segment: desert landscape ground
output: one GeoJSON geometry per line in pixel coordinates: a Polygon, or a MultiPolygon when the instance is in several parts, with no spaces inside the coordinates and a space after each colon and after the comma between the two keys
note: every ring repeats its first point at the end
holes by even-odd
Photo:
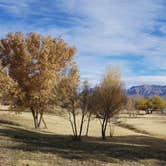
{"type": "Polygon", "coordinates": [[[33,126],[32,114],[28,112],[24,112],[20,114],[16,114],[8,111],[0,111],[0,165],[32,166],[69,165],[73,166],[82,165],[88,166],[97,165],[124,165],[139,166],[166,165],[166,116],[161,114],[144,115],[140,115],[135,118],[130,118],[127,116],[122,116],[117,120],[117,124],[114,124],[114,137],[109,137],[104,141],[101,139],[100,124],[94,117],[90,125],[89,137],[83,137],[82,142],[74,142],[71,137],[72,133],[69,122],[66,117],[60,117],[53,114],[45,114],[45,120],[47,123],[48,129],[43,128],[35,130],[33,126]]]}

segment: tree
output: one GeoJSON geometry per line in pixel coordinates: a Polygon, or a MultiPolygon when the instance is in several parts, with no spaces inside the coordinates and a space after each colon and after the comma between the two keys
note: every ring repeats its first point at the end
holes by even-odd
{"type": "Polygon", "coordinates": [[[79,109],[79,97],[78,88],[80,80],[79,81],[78,69],[76,65],[73,62],[72,67],[67,68],[62,74],[61,79],[59,82],[60,83],[56,86],[55,87],[54,91],[55,95],[55,103],[57,104],[66,110],[68,114],[68,118],[71,125],[74,138],[74,140],[79,140],[80,137],[79,134],[76,117],[78,109],[79,109]]]}
{"type": "Polygon", "coordinates": [[[166,107],[166,103],[165,103],[164,99],[159,96],[155,96],[151,98],[144,98],[136,101],[135,106],[137,109],[146,111],[147,114],[154,112],[152,111],[162,110],[166,107]]]}
{"type": "MultiPolygon", "coordinates": [[[[5,101],[5,103],[10,101],[11,93],[14,96],[17,96],[15,95],[19,96],[19,90],[17,85],[9,76],[5,71],[5,69],[3,69],[3,68],[0,64],[0,89],[1,97],[2,101],[5,101]]],[[[14,97],[13,98],[14,101],[14,97]]]]}
{"type": "Polygon", "coordinates": [[[92,111],[91,108],[92,101],[91,98],[92,92],[90,88],[89,84],[87,80],[86,79],[83,83],[80,94],[79,95],[80,104],[81,112],[81,116],[80,131],[79,136],[81,137],[83,127],[84,123],[85,117],[86,116],[88,115],[88,119],[86,131],[86,137],[88,134],[89,128],[91,116],[92,111]],[[89,112],[89,116],[88,114],[89,112]]]}
{"type": "Polygon", "coordinates": [[[57,102],[58,100],[58,105],[59,105],[63,108],[65,108],[68,114],[68,118],[72,128],[73,135],[73,139],[76,140],[81,140],[82,133],[86,116],[89,112],[89,103],[90,89],[88,81],[84,81],[81,87],[80,86],[79,87],[80,83],[77,66],[74,63],[73,66],[68,68],[64,73],[61,74],[64,75],[60,78],[62,78],[58,85],[56,90],[55,91],[57,97],[58,98],[54,100],[57,102]],[[81,115],[81,119],[78,118],[77,114],[81,115]]]}
{"type": "Polygon", "coordinates": [[[147,105],[148,99],[146,98],[142,98],[135,101],[135,108],[139,110],[143,110],[147,112],[148,106],[147,105]]]}
{"type": "Polygon", "coordinates": [[[154,105],[152,99],[148,99],[150,98],[146,99],[146,110],[145,110],[147,114],[152,113],[154,105]]]}
{"type": "Polygon", "coordinates": [[[101,126],[102,138],[105,139],[106,137],[106,131],[108,123],[111,117],[112,117],[119,112],[122,107],[126,102],[126,98],[120,77],[120,72],[115,69],[111,69],[111,67],[106,73],[103,78],[103,79],[100,84],[96,89],[96,110],[97,116],[101,121],[101,126]]]}
{"type": "Polygon", "coordinates": [[[131,117],[136,117],[137,115],[137,113],[135,109],[135,99],[133,97],[129,97],[127,98],[126,109],[128,110],[130,118],[131,117]]]}
{"type": "Polygon", "coordinates": [[[135,114],[134,116],[133,106],[133,102],[132,98],[130,98],[128,97],[126,105],[126,108],[129,112],[129,116],[132,117],[133,116],[134,118],[135,114]]]}
{"type": "Polygon", "coordinates": [[[93,114],[94,116],[96,113],[97,108],[96,105],[97,107],[96,102],[96,98],[97,100],[96,95],[96,87],[95,87],[91,89],[89,89],[88,99],[87,108],[88,113],[87,111],[88,116],[87,121],[86,131],[85,135],[88,136],[90,124],[90,122],[93,114]]]}
{"type": "Polygon", "coordinates": [[[166,106],[165,100],[161,97],[159,96],[155,96],[151,99],[152,107],[152,111],[156,111],[160,110],[160,111],[164,109],[166,106]]]}
{"type": "Polygon", "coordinates": [[[49,36],[44,37],[39,34],[34,33],[30,33],[27,35],[23,35],[20,31],[15,33],[9,33],[5,38],[0,40],[0,59],[2,63],[3,68],[6,68],[6,72],[16,85],[19,92],[19,96],[18,94],[14,96],[15,100],[13,100],[12,109],[16,111],[21,108],[23,112],[23,108],[29,108],[31,111],[33,116],[35,128],[38,128],[43,117],[44,112],[46,112],[51,105],[51,100],[52,96],[51,93],[53,88],[57,83],[59,79],[60,74],[73,59],[75,52],[75,48],[71,47],[65,43],[63,39],[59,38],[52,38],[49,36]]]}

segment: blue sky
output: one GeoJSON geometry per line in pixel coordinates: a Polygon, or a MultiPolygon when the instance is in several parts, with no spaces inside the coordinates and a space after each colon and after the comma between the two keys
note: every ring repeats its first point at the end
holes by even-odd
{"type": "Polygon", "coordinates": [[[84,0],[4,0],[0,0],[0,37],[4,37],[8,31],[22,31],[26,33],[33,31],[42,33],[44,35],[61,36],[71,45],[75,46],[77,49],[77,53],[75,58],[78,64],[80,71],[81,79],[88,79],[92,85],[98,83],[107,66],[118,66],[122,72],[122,78],[128,88],[133,85],[148,84],[166,84],[166,4],[166,0],[84,0]]]}

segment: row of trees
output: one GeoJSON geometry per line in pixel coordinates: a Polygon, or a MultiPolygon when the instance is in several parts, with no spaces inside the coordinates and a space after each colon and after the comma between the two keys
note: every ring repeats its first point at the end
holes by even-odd
{"type": "Polygon", "coordinates": [[[82,86],[80,86],[80,82],[77,65],[74,61],[74,57],[76,49],[70,46],[60,38],[51,38],[50,36],[44,37],[35,33],[30,33],[27,35],[18,32],[16,33],[9,33],[5,38],[0,40],[0,59],[1,63],[0,68],[0,88],[1,92],[10,102],[11,110],[18,112],[24,111],[26,109],[31,111],[33,118],[35,128],[39,128],[42,122],[45,123],[44,118],[44,113],[52,110],[55,105],[65,109],[68,114],[73,133],[74,139],[79,141],[81,138],[82,132],[84,125],[85,118],[88,119],[87,134],[88,132],[91,115],[97,116],[101,123],[101,128],[102,138],[105,139],[107,126],[111,118],[123,107],[126,102],[126,98],[121,81],[121,77],[119,72],[110,68],[104,76],[99,85],[94,88],[90,88],[87,81],[84,82],[82,86]],[[81,114],[80,126],[77,123],[77,114],[81,114]]]}
{"type": "Polygon", "coordinates": [[[12,110],[16,112],[23,112],[25,109],[31,111],[33,118],[35,128],[39,128],[42,122],[46,125],[44,118],[45,113],[53,110],[54,106],[59,106],[65,110],[68,115],[68,118],[72,128],[73,134],[75,140],[80,140],[81,138],[85,120],[88,120],[86,131],[87,136],[92,115],[99,119],[101,126],[101,130],[102,138],[105,139],[107,127],[110,122],[112,117],[127,105],[128,109],[133,109],[133,101],[136,109],[140,110],[144,110],[148,113],[151,113],[156,110],[161,110],[165,108],[165,103],[163,99],[158,96],[148,99],[149,98],[136,100],[136,101],[127,99],[123,85],[121,81],[121,75],[118,70],[111,68],[108,69],[98,85],[94,88],[90,88],[88,81],[84,81],[82,85],[81,85],[77,66],[74,60],[76,49],[70,46],[60,38],[51,38],[50,36],[44,37],[35,33],[30,33],[26,36],[19,32],[15,33],[9,33],[5,38],[0,40],[0,87],[1,95],[9,101],[12,110]],[[81,115],[81,119],[78,118],[77,114],[81,115]]]}
{"type": "Polygon", "coordinates": [[[145,98],[139,99],[135,101],[135,108],[139,110],[143,110],[148,114],[153,112],[154,111],[161,111],[166,108],[166,103],[165,101],[162,97],[158,96],[154,96],[156,97],[149,98],[145,98]]]}
{"type": "Polygon", "coordinates": [[[88,122],[87,124],[86,135],[88,134],[89,126],[92,115],[99,119],[101,126],[101,130],[102,138],[105,139],[106,137],[106,131],[108,124],[113,116],[120,111],[120,110],[125,104],[127,100],[120,78],[120,73],[116,70],[109,68],[101,81],[99,85],[94,88],[90,88],[90,87],[87,81],[84,81],[80,89],[79,80],[77,77],[73,77],[72,74],[76,73],[77,69],[71,73],[71,77],[62,77],[62,78],[54,92],[56,93],[56,104],[67,110],[69,116],[69,120],[73,131],[74,139],[79,140],[81,139],[83,129],[85,120],[85,118],[88,122]],[[81,115],[81,118],[79,124],[77,123],[79,120],[77,114],[81,115]]]}

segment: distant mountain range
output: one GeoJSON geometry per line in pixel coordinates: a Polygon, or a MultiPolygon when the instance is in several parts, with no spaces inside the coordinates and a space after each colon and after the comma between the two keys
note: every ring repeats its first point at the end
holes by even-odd
{"type": "Polygon", "coordinates": [[[166,84],[165,86],[155,85],[141,85],[139,86],[134,86],[130,88],[127,90],[127,94],[130,96],[138,96],[147,97],[160,96],[166,98],[166,84]]]}

